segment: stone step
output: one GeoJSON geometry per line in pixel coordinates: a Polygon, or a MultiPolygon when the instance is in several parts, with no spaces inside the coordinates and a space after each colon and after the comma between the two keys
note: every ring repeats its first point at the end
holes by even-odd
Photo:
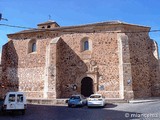
{"type": "Polygon", "coordinates": [[[112,99],[106,99],[106,102],[109,103],[128,103],[128,100],[121,99],[117,99],[113,98],[114,99],[110,98],[112,99]]]}
{"type": "Polygon", "coordinates": [[[48,105],[61,104],[66,104],[67,99],[27,99],[27,103],[30,104],[41,104],[48,105]]]}

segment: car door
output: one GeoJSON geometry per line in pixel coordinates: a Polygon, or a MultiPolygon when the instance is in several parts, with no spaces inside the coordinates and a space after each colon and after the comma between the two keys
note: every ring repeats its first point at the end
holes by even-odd
{"type": "Polygon", "coordinates": [[[17,100],[16,109],[24,109],[24,98],[23,94],[17,94],[17,100]]]}
{"type": "Polygon", "coordinates": [[[7,110],[12,110],[16,109],[16,95],[14,94],[9,94],[7,108],[7,110]]]}

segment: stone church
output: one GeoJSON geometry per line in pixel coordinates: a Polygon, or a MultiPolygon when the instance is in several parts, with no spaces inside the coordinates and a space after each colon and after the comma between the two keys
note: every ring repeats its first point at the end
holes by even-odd
{"type": "Polygon", "coordinates": [[[101,93],[107,98],[116,98],[130,100],[128,99],[141,98],[155,96],[160,96],[160,84],[158,56],[158,47],[156,42],[149,37],[150,27],[130,24],[118,21],[103,22],[97,23],[73,26],[60,26],[54,21],[50,21],[38,24],[36,29],[26,30],[11,34],[8,34],[8,42],[3,46],[2,55],[2,78],[0,82],[1,86],[0,92],[2,97],[7,91],[21,91],[25,92],[28,98],[54,99],[57,98],[66,98],[74,94],[81,94],[87,97],[93,93],[101,93]]]}

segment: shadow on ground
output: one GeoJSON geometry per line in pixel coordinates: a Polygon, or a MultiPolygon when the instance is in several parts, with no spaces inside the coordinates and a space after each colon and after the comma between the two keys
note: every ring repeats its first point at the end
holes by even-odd
{"type": "Polygon", "coordinates": [[[63,105],[58,106],[42,105],[33,105],[29,104],[25,115],[21,115],[21,113],[17,112],[14,114],[10,114],[2,115],[2,113],[0,113],[0,120],[124,120],[135,119],[137,118],[132,116],[140,113],[129,112],[127,111],[114,110],[114,107],[115,109],[117,105],[112,104],[108,104],[104,107],[106,108],[99,108],[89,109],[85,106],[86,107],[70,108],[66,107],[68,106],[61,106],[63,105]]]}

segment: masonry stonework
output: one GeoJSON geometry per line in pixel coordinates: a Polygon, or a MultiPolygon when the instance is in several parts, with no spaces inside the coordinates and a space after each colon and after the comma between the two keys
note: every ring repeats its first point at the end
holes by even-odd
{"type": "Polygon", "coordinates": [[[0,91],[2,96],[8,91],[21,91],[25,92],[28,98],[40,98],[47,99],[66,98],[73,94],[83,94],[84,86],[87,93],[91,87],[92,89],[92,93],[101,93],[107,98],[113,98],[130,99],[155,96],[160,96],[160,88],[158,52],[158,47],[155,41],[151,40],[148,35],[149,27],[135,25],[124,23],[118,21],[90,24],[77,26],[61,27],[55,22],[48,21],[47,23],[38,24],[38,29],[34,30],[27,30],[8,35],[9,41],[3,46],[2,57],[2,72],[1,87],[0,91]],[[33,42],[29,42],[33,40],[36,44],[36,51],[32,51],[32,47],[33,42]],[[89,79],[93,80],[91,84],[86,83],[89,79]],[[85,41],[87,41],[87,49],[85,49],[85,41]]]}

